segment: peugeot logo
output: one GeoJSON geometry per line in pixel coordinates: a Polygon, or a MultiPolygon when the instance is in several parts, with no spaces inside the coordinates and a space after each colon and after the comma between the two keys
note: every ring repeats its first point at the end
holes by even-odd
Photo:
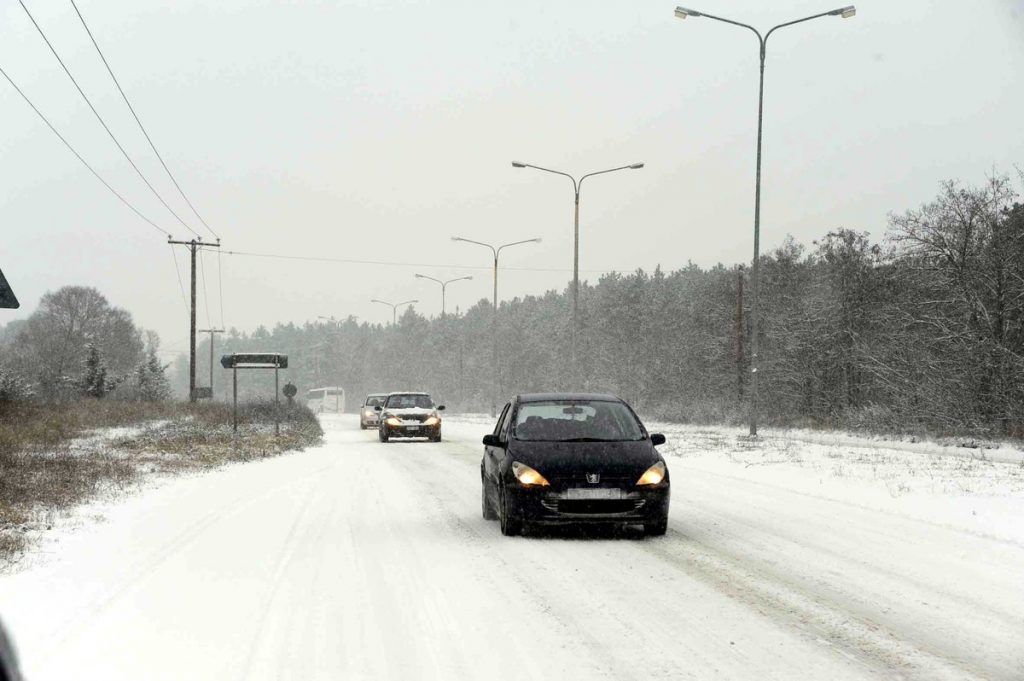
{"type": "Polygon", "coordinates": [[[596,484],[600,482],[600,473],[587,473],[586,476],[587,482],[592,484],[596,484]]]}

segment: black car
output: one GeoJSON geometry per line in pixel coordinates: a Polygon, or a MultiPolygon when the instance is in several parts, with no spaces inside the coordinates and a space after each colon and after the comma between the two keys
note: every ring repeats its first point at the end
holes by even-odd
{"type": "Polygon", "coordinates": [[[393,392],[388,394],[382,405],[374,408],[380,413],[378,432],[380,442],[388,442],[391,437],[425,437],[434,442],[441,442],[441,420],[439,412],[445,409],[444,405],[435,406],[429,394],[421,392],[393,392]]]}
{"type": "Polygon", "coordinates": [[[649,434],[633,410],[623,400],[611,395],[589,394],[531,394],[518,396],[505,406],[492,434],[484,436],[485,453],[481,464],[483,517],[489,520],[500,519],[502,534],[517,535],[525,526],[576,523],[641,524],[649,535],[663,535],[667,530],[670,484],[666,462],[654,447],[665,442],[663,434],[649,434]]]}

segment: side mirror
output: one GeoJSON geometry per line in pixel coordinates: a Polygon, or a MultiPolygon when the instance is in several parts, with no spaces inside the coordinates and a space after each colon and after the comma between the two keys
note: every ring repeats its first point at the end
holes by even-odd
{"type": "Polygon", "coordinates": [[[378,412],[382,411],[382,406],[378,405],[374,407],[374,409],[377,413],[378,412]]]}
{"type": "Polygon", "coordinates": [[[650,438],[652,445],[657,446],[665,444],[667,438],[662,434],[656,433],[650,435],[650,438]]]}
{"type": "Polygon", "coordinates": [[[437,412],[438,411],[442,411],[445,410],[446,407],[444,405],[440,405],[436,407],[437,412]]]}
{"type": "Polygon", "coordinates": [[[503,448],[507,445],[496,435],[492,434],[484,435],[482,441],[485,446],[503,448]]]}

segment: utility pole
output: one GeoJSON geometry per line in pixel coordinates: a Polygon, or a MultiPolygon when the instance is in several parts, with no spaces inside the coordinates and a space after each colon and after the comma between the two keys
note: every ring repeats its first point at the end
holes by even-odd
{"type": "Polygon", "coordinates": [[[207,241],[203,241],[201,237],[187,241],[176,241],[168,237],[168,245],[184,245],[189,247],[191,255],[191,295],[190,318],[190,383],[189,396],[190,402],[196,402],[196,292],[196,259],[197,251],[203,247],[220,247],[220,239],[215,243],[207,241]]]}
{"type": "Polygon", "coordinates": [[[744,390],[744,377],[743,364],[744,342],[743,311],[743,288],[744,276],[742,266],[737,271],[737,298],[735,318],[736,350],[737,390],[738,401],[742,403],[744,390]]]}
{"type": "Polygon", "coordinates": [[[210,329],[199,329],[198,332],[206,333],[210,333],[210,382],[209,384],[211,392],[210,398],[213,399],[213,383],[214,373],[213,369],[214,365],[214,335],[217,333],[223,333],[225,329],[216,329],[212,328],[210,329]]]}

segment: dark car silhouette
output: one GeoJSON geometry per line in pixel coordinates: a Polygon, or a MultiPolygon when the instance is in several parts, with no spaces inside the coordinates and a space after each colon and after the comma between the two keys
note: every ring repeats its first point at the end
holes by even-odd
{"type": "Polygon", "coordinates": [[[481,465],[483,517],[500,520],[503,535],[518,535],[525,526],[577,523],[641,524],[648,535],[661,535],[666,533],[671,486],[665,461],[655,448],[666,441],[662,434],[649,435],[634,411],[623,401],[614,395],[553,393],[519,395],[505,406],[492,433],[483,437],[485,449],[481,465]]]}

